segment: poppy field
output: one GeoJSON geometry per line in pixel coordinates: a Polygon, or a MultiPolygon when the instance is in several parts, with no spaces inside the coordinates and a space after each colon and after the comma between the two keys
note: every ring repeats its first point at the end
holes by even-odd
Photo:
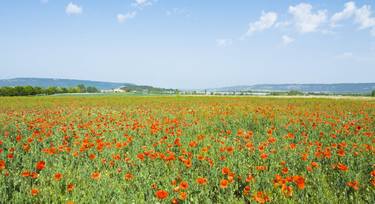
{"type": "Polygon", "coordinates": [[[0,203],[375,203],[375,117],[375,100],[253,97],[121,96],[49,96],[43,97],[5,97],[0,99],[0,203]]]}

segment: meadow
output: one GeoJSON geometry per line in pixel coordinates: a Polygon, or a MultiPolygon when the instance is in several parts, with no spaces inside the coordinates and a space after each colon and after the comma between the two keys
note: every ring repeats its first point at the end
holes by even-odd
{"type": "Polygon", "coordinates": [[[298,98],[244,97],[131,96],[49,96],[43,97],[0,97],[0,203],[267,203],[375,203],[375,137],[375,100],[298,98]]]}

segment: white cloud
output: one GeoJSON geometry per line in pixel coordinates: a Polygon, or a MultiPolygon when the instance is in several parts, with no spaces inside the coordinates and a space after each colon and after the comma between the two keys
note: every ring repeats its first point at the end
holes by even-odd
{"type": "Polygon", "coordinates": [[[282,39],[284,45],[288,45],[294,42],[295,40],[295,39],[289,36],[285,35],[284,36],[283,34],[282,39]]]}
{"type": "Polygon", "coordinates": [[[283,22],[278,22],[275,24],[275,28],[285,28],[291,25],[291,22],[289,21],[281,21],[283,22]]]}
{"type": "Polygon", "coordinates": [[[44,4],[48,3],[49,0],[40,0],[40,2],[44,4]]]}
{"type": "Polygon", "coordinates": [[[295,23],[296,26],[299,31],[299,32],[304,33],[313,32],[317,31],[317,30],[321,24],[325,22],[326,18],[326,11],[324,10],[320,10],[315,13],[312,12],[312,5],[305,3],[301,3],[297,5],[289,7],[289,13],[293,15],[295,23]]]}
{"type": "Polygon", "coordinates": [[[216,45],[219,47],[227,47],[233,44],[233,40],[231,39],[217,39],[216,41],[216,45]]]}
{"type": "Polygon", "coordinates": [[[66,7],[65,12],[69,15],[76,15],[81,14],[83,10],[82,7],[78,6],[80,5],[73,4],[71,1],[66,7]]]}
{"type": "Polygon", "coordinates": [[[365,5],[359,9],[356,10],[355,15],[355,22],[359,24],[360,25],[360,29],[363,29],[373,27],[375,26],[375,18],[370,16],[372,15],[371,9],[371,6],[367,5],[365,5]]]}
{"type": "Polygon", "coordinates": [[[174,9],[166,10],[166,15],[168,16],[177,15],[181,15],[186,17],[190,17],[190,13],[185,9],[177,8],[172,8],[174,9]]]}
{"type": "Polygon", "coordinates": [[[350,19],[354,19],[354,22],[359,25],[359,29],[362,29],[371,28],[370,34],[374,35],[375,23],[375,19],[373,16],[372,18],[371,6],[367,5],[362,6],[361,8],[357,8],[356,4],[353,2],[349,2],[347,3],[346,3],[344,7],[345,7],[342,11],[334,14],[331,18],[331,25],[335,26],[338,22],[350,19]]]}
{"type": "Polygon", "coordinates": [[[132,5],[136,7],[141,8],[148,6],[151,6],[155,0],[135,0],[135,1],[132,5]]]}
{"type": "Polygon", "coordinates": [[[356,10],[356,6],[354,2],[349,2],[345,4],[345,7],[343,11],[336,13],[331,17],[331,25],[334,26],[335,26],[337,22],[351,18],[354,14],[355,15],[357,8],[356,10]]]}
{"type": "Polygon", "coordinates": [[[136,0],[134,1],[138,4],[145,4],[149,1],[147,0],[136,0]]]}
{"type": "Polygon", "coordinates": [[[123,23],[130,19],[134,18],[135,17],[137,13],[136,11],[131,11],[133,12],[130,12],[126,14],[117,14],[117,20],[119,23],[123,23]]]}
{"type": "Polygon", "coordinates": [[[262,12],[262,14],[258,21],[254,22],[249,24],[249,28],[246,34],[246,35],[250,35],[255,32],[262,31],[270,28],[274,25],[277,20],[277,13],[273,12],[266,12],[268,13],[262,12]]]}

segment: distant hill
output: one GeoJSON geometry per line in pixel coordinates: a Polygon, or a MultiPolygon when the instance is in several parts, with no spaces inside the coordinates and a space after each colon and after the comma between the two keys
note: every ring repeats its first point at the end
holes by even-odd
{"type": "Polygon", "coordinates": [[[84,80],[64,79],[42,78],[14,78],[12,79],[0,79],[0,87],[5,86],[27,86],[48,87],[54,86],[61,87],[75,87],[80,84],[82,84],[86,86],[86,87],[91,86],[101,90],[105,90],[114,89],[125,86],[137,86],[137,85],[129,83],[124,83],[106,82],[96,81],[84,80]]]}
{"type": "MultiPolygon", "coordinates": [[[[307,93],[334,93],[338,94],[351,93],[369,93],[373,90],[375,90],[375,83],[338,83],[336,84],[261,84],[240,86],[236,86],[217,88],[207,89],[207,91],[226,92],[239,92],[243,91],[262,92],[276,92],[299,91],[307,93]]],[[[15,78],[11,79],[0,79],[0,87],[5,86],[28,86],[49,87],[53,86],[62,87],[75,87],[81,83],[87,87],[90,86],[95,87],[100,90],[108,90],[123,87],[122,89],[129,91],[138,91],[142,90],[155,91],[169,91],[174,89],[166,89],[149,86],[138,85],[130,83],[126,83],[108,82],[85,80],[64,79],[42,78],[15,78]]]]}
{"type": "Polygon", "coordinates": [[[315,93],[338,93],[336,94],[345,93],[369,93],[373,90],[375,90],[375,83],[339,83],[335,84],[259,84],[247,86],[237,86],[219,88],[209,89],[207,90],[209,91],[225,92],[244,91],[267,92],[279,92],[277,91],[283,92],[295,90],[296,91],[315,93]]]}

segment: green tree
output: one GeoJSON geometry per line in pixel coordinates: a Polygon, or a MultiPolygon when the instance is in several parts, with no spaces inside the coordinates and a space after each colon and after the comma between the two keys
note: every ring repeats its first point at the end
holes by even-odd
{"type": "Polygon", "coordinates": [[[292,90],[288,92],[287,95],[292,96],[300,95],[304,95],[303,92],[295,90],[292,90]]]}
{"type": "Polygon", "coordinates": [[[33,86],[35,95],[38,95],[43,94],[43,88],[39,87],[34,87],[33,86]]]}
{"type": "Polygon", "coordinates": [[[95,87],[89,87],[91,86],[87,87],[86,91],[89,93],[96,93],[100,91],[95,87]]]}
{"type": "Polygon", "coordinates": [[[56,87],[47,87],[49,88],[45,89],[45,94],[50,95],[57,93],[58,93],[58,88],[56,87]]]}
{"type": "Polygon", "coordinates": [[[14,91],[17,97],[18,96],[24,96],[25,95],[25,91],[24,87],[20,86],[16,86],[15,88],[14,86],[14,91]]]}
{"type": "Polygon", "coordinates": [[[31,86],[25,86],[24,89],[24,95],[28,96],[32,95],[36,95],[34,88],[31,86]]]}
{"type": "Polygon", "coordinates": [[[0,96],[27,96],[38,95],[42,94],[49,95],[60,93],[82,93],[84,92],[95,93],[100,91],[95,87],[87,87],[87,88],[83,85],[78,85],[80,86],[67,88],[63,87],[50,87],[46,88],[27,86],[6,87],[0,87],[0,96]]]}
{"type": "Polygon", "coordinates": [[[83,93],[87,92],[86,87],[82,84],[80,84],[76,87],[78,87],[79,93],[83,93]]]}
{"type": "Polygon", "coordinates": [[[371,96],[375,97],[375,90],[373,90],[371,96]]]}
{"type": "Polygon", "coordinates": [[[12,96],[13,95],[12,91],[14,90],[10,87],[1,87],[0,90],[0,95],[3,96],[12,96]]]}

